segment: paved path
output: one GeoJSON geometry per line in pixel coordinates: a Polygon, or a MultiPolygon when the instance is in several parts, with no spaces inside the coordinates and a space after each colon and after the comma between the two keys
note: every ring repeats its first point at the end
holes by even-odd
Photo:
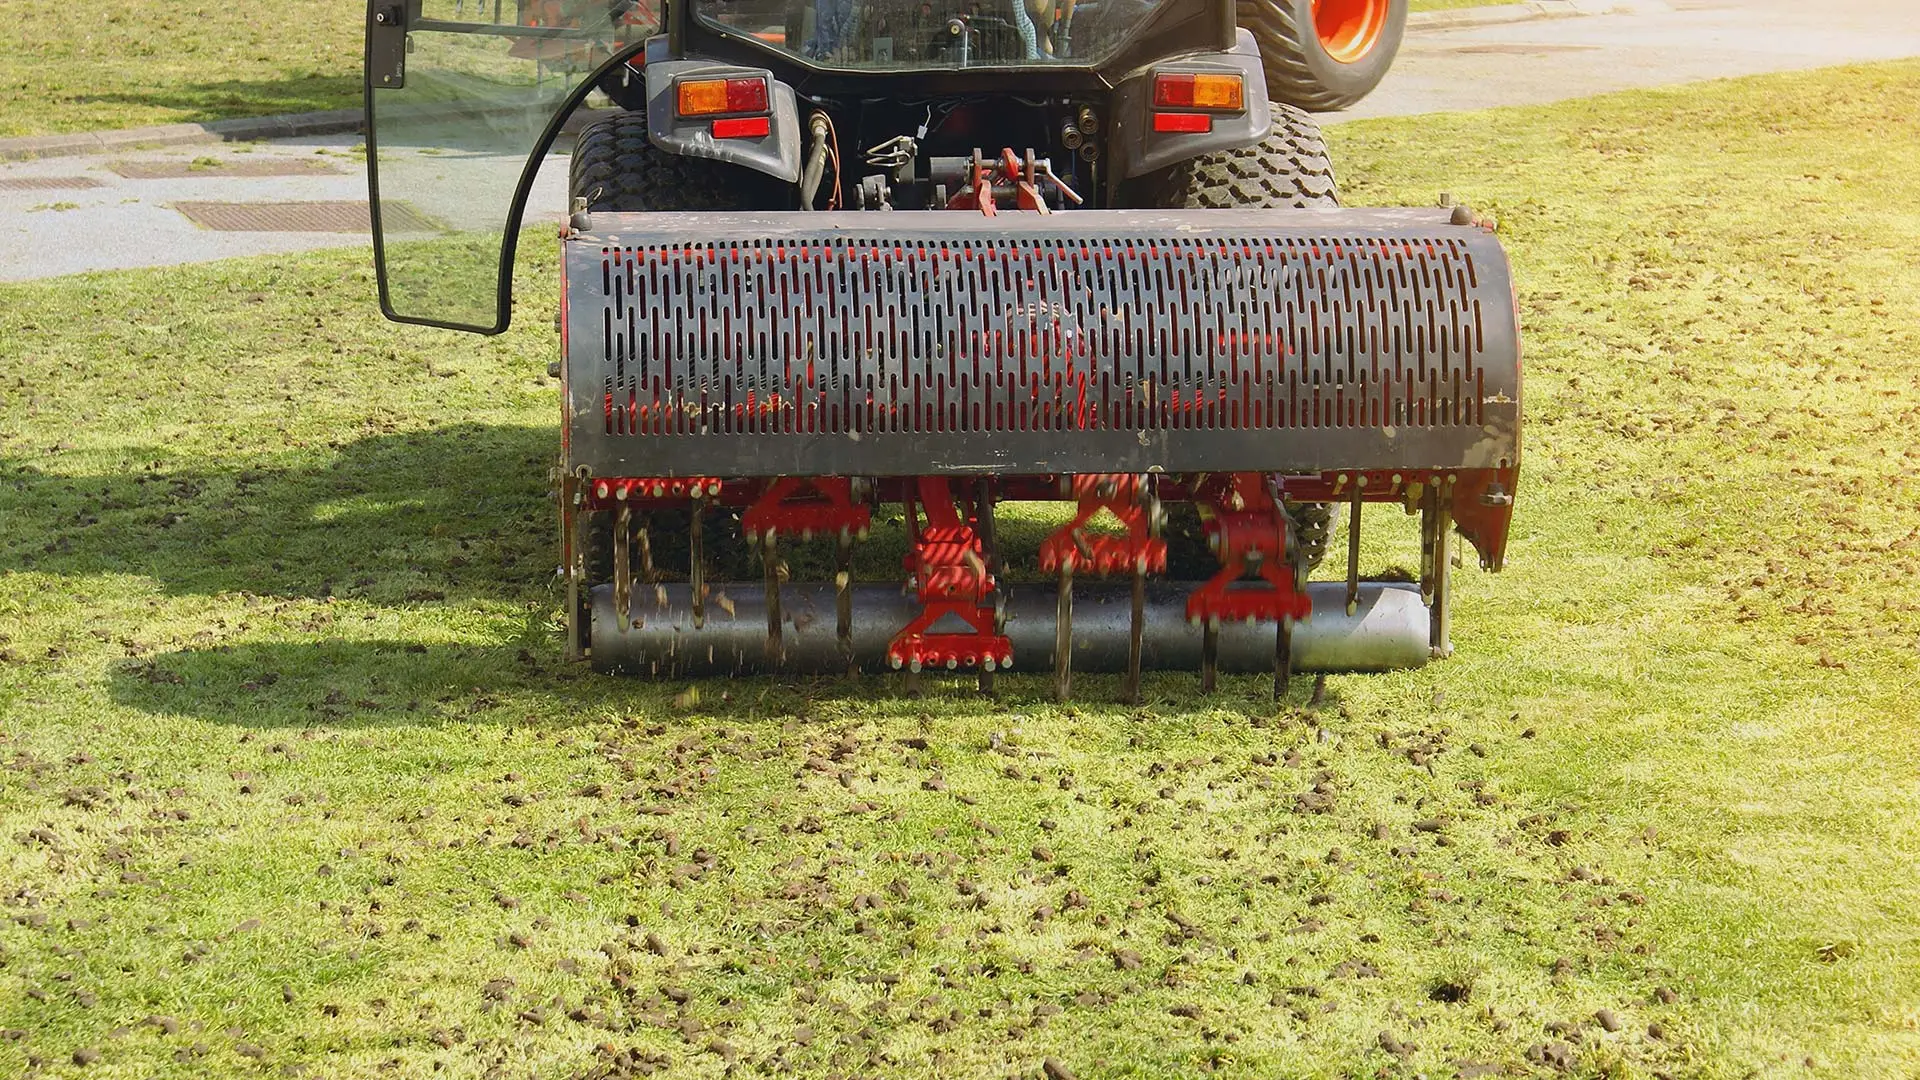
{"type": "MultiPolygon", "coordinates": [[[[1447,30],[1425,30],[1410,37],[1392,74],[1378,92],[1345,116],[1361,117],[1538,103],[1617,90],[1755,73],[1920,55],[1920,0],[1642,0],[1634,11],[1447,30]]],[[[353,136],[290,139],[251,146],[197,146],[102,157],[66,157],[0,165],[0,281],[47,277],[94,269],[161,265],[367,243],[355,233],[221,232],[198,227],[173,206],[182,200],[283,201],[365,200],[365,188],[353,136]],[[133,179],[112,171],[115,164],[183,164],[199,158],[228,164],[169,179],[133,179]],[[270,177],[232,175],[241,168],[265,162],[325,162],[340,170],[329,174],[270,177]],[[77,177],[98,186],[15,190],[16,182],[45,183],[77,177]]],[[[564,168],[549,161],[530,204],[530,213],[556,221],[564,206],[564,168]]]]}
{"type": "Polygon", "coordinates": [[[1920,0],[1669,0],[1638,4],[1635,10],[1596,16],[1548,19],[1411,36],[1379,90],[1344,116],[1365,117],[1542,103],[1627,89],[1857,62],[1920,56],[1920,0]]]}

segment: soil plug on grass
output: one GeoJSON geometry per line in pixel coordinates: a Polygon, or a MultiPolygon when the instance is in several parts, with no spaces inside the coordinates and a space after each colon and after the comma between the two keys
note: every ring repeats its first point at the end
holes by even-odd
{"type": "Polygon", "coordinates": [[[1404,1059],[1410,1058],[1418,1048],[1416,1044],[1398,1039],[1391,1032],[1381,1031],[1377,1038],[1378,1044],[1382,1050],[1404,1059]]]}
{"type": "Polygon", "coordinates": [[[1563,1071],[1570,1071],[1574,1068],[1576,1059],[1573,1049],[1565,1042],[1555,1041],[1531,1046],[1526,1053],[1527,1059],[1535,1064],[1553,1068],[1563,1071]]]}

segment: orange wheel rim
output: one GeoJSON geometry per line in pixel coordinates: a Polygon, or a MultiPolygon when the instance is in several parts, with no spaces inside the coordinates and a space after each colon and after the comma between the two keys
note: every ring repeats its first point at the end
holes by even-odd
{"type": "Polygon", "coordinates": [[[1324,49],[1331,58],[1340,63],[1356,63],[1371,54],[1383,35],[1391,0],[1313,0],[1312,9],[1316,33],[1324,49]]]}

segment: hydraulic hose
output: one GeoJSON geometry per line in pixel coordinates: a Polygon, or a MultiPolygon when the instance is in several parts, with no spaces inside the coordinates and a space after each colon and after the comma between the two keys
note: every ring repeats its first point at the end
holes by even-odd
{"type": "Polygon", "coordinates": [[[806,210],[814,210],[817,193],[822,182],[827,155],[830,126],[825,113],[815,111],[810,117],[810,126],[813,142],[801,179],[801,207],[806,210]]]}

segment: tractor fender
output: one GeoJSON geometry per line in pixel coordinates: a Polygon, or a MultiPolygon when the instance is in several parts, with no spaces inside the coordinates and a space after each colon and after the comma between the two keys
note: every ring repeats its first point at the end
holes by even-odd
{"type": "Polygon", "coordinates": [[[1251,32],[1239,29],[1234,48],[1228,52],[1202,52],[1164,58],[1132,74],[1116,88],[1112,113],[1115,128],[1113,139],[1115,173],[1108,178],[1112,182],[1157,171],[1175,163],[1214,152],[1254,146],[1264,140],[1271,130],[1272,116],[1260,54],[1251,32]],[[1243,78],[1245,110],[1236,114],[1215,114],[1209,132],[1154,132],[1151,115],[1154,74],[1164,72],[1239,73],[1243,78]]]}
{"type": "Polygon", "coordinates": [[[656,147],[671,154],[717,160],[749,168],[790,183],[798,182],[801,170],[802,140],[795,91],[775,78],[769,70],[703,59],[664,59],[649,55],[645,67],[649,137],[656,147]],[[767,136],[744,138],[714,138],[711,118],[683,119],[676,114],[676,85],[691,78],[765,78],[769,88],[770,128],[767,136]]]}

